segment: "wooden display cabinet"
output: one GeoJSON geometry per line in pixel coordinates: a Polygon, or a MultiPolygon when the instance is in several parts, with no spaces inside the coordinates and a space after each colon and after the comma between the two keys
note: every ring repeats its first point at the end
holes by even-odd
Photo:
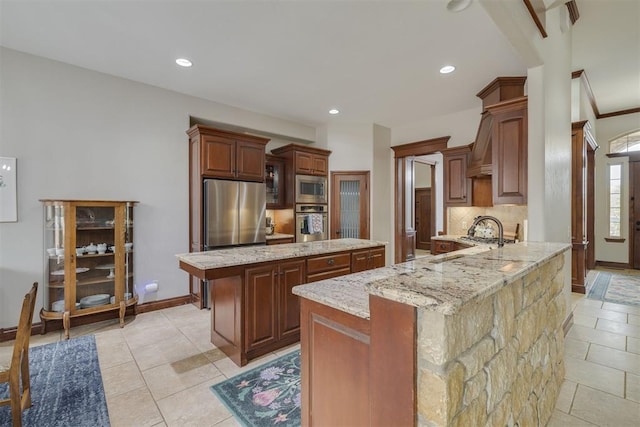
{"type": "Polygon", "coordinates": [[[138,202],[129,201],[44,200],[44,240],[45,244],[44,281],[44,302],[40,315],[42,322],[42,334],[46,333],[48,321],[62,320],[65,338],[69,339],[69,330],[73,319],[108,312],[119,312],[120,326],[124,327],[124,319],[127,308],[136,304],[138,299],[134,292],[133,206],[138,202]]]}
{"type": "Polygon", "coordinates": [[[266,209],[280,209],[286,207],[285,198],[286,200],[285,185],[285,159],[266,154],[265,176],[266,196],[266,209]]]}

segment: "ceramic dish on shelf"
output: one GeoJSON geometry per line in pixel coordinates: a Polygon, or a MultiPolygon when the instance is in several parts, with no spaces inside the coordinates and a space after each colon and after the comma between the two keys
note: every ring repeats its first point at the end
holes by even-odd
{"type": "MultiPolygon", "coordinates": [[[[54,276],[61,276],[65,274],[64,268],[60,270],[52,271],[50,274],[54,276]]],[[[83,273],[88,271],[91,269],[84,267],[79,267],[77,268],[76,269],[76,273],[83,273]]]]}
{"type": "Polygon", "coordinates": [[[108,294],[97,294],[81,298],[80,302],[81,308],[88,308],[108,304],[111,296],[108,294]]]}
{"type": "MultiPolygon", "coordinates": [[[[60,300],[56,301],[51,304],[52,310],[52,311],[57,312],[64,312],[65,310],[64,304],[64,300],[60,300]]],[[[75,306],[76,310],[81,308],[81,304],[77,302],[76,301],[75,306]]]]}

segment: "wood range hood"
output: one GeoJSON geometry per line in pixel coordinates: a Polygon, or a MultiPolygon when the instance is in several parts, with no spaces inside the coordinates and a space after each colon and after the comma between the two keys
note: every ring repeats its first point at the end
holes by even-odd
{"type": "Polygon", "coordinates": [[[467,169],[467,177],[477,179],[489,179],[493,173],[492,142],[492,134],[493,116],[490,110],[501,105],[507,101],[513,100],[524,96],[524,88],[526,77],[498,77],[490,83],[476,95],[483,100],[483,110],[476,138],[472,146],[467,169]]]}

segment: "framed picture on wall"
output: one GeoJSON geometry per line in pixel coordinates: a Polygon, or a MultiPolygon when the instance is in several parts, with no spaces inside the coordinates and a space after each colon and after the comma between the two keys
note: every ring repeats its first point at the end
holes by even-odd
{"type": "Polygon", "coordinates": [[[17,222],[17,190],[16,179],[17,175],[16,170],[16,158],[0,157],[0,222],[17,222]]]}

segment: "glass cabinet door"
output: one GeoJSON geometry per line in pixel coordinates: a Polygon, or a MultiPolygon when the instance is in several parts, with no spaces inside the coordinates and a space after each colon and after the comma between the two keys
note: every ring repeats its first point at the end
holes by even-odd
{"type": "Polygon", "coordinates": [[[133,203],[127,203],[125,208],[124,229],[125,232],[124,237],[124,285],[124,300],[127,301],[134,297],[134,273],[133,269],[134,265],[133,260],[133,229],[134,225],[133,216],[133,203]]]}
{"type": "Polygon", "coordinates": [[[43,289],[44,299],[44,309],[48,311],[57,312],[61,312],[65,311],[65,255],[64,251],[65,241],[65,210],[63,205],[46,204],[45,207],[45,226],[44,230],[45,258],[45,275],[47,282],[47,286],[43,289]]]}
{"type": "Polygon", "coordinates": [[[117,210],[115,206],[93,206],[81,204],[75,206],[75,241],[68,239],[72,245],[70,259],[71,259],[69,277],[75,281],[75,285],[70,288],[75,290],[73,305],[69,310],[86,310],[115,303],[117,270],[116,272],[118,252],[120,252],[120,257],[124,257],[124,243],[122,238],[118,239],[116,232],[117,210]]]}
{"type": "Polygon", "coordinates": [[[283,206],[285,202],[284,201],[285,194],[284,193],[284,160],[271,156],[267,156],[265,167],[266,202],[268,209],[278,208],[283,206]]]}

